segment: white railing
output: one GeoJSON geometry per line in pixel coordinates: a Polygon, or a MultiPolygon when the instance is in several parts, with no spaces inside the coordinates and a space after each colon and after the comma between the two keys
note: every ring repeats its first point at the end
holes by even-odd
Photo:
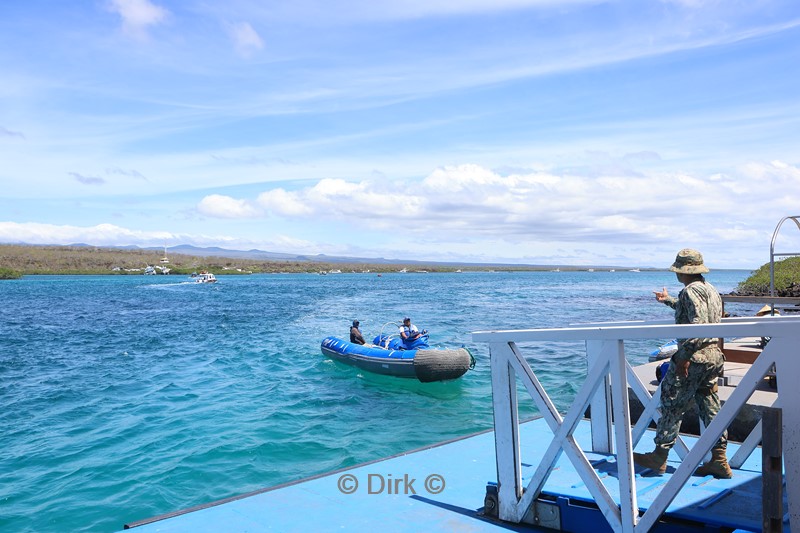
{"type": "MultiPolygon", "coordinates": [[[[771,317],[755,319],[726,319],[719,325],[680,325],[645,322],[583,325],[565,328],[474,332],[473,341],[489,343],[491,355],[492,389],[498,483],[498,513],[501,520],[519,523],[539,495],[562,452],[569,459],[613,530],[625,532],[644,532],[651,529],[774,364],[778,375],[779,393],[775,405],[795,407],[783,410],[783,443],[786,486],[791,524],[800,524],[800,408],[800,388],[791,381],[800,375],[800,319],[792,317],[771,317]],[[680,438],[674,447],[683,461],[643,515],[639,516],[632,456],[633,448],[644,433],[651,419],[657,419],[658,394],[651,396],[625,358],[625,341],[633,339],[699,338],[771,337],[770,341],[713,420],[690,450],[680,438]],[[562,417],[518,347],[518,343],[534,343],[552,341],[585,341],[589,372],[570,408],[562,417]],[[522,490],[519,419],[517,403],[517,378],[529,393],[554,435],[527,486],[522,490]],[[592,452],[616,453],[619,476],[619,505],[614,500],[574,438],[573,433],[589,405],[591,409],[592,452]],[[638,423],[632,429],[629,405],[629,387],[646,408],[638,423]]],[[[731,461],[733,468],[740,466],[759,443],[761,427],[760,422],[731,461]]]]}

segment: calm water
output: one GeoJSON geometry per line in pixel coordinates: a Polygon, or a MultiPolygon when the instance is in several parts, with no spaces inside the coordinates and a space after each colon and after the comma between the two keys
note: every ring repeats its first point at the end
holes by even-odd
{"type": "MultiPolygon", "coordinates": [[[[580,321],[669,318],[671,310],[655,301],[651,291],[666,286],[676,295],[680,287],[671,273],[594,272],[526,273],[278,275],[220,276],[217,285],[190,284],[177,277],[92,277],[40,276],[0,282],[0,428],[0,531],[117,531],[125,523],[367,461],[492,427],[487,347],[471,343],[471,330],[561,326],[580,321]],[[372,338],[385,323],[407,316],[432,333],[432,342],[444,346],[468,346],[477,359],[477,367],[455,383],[429,384],[368,374],[322,357],[318,344],[327,334],[347,335],[350,321],[358,317],[366,337],[372,338]]],[[[535,354],[537,372],[560,409],[568,407],[586,372],[581,345],[542,346],[535,354]]],[[[712,272],[708,279],[725,293],[749,275],[749,271],[712,272]]],[[[654,344],[641,344],[627,354],[631,363],[643,363],[654,344]]],[[[756,309],[730,308],[747,315],[756,309]]]]}

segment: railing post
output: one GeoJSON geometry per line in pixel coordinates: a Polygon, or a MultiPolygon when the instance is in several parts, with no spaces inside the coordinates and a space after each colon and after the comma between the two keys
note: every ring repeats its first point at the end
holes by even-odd
{"type": "Polygon", "coordinates": [[[623,341],[608,341],[607,349],[614,350],[614,358],[609,366],[613,392],[613,409],[617,447],[617,460],[619,480],[619,492],[622,532],[633,532],[638,519],[638,508],[633,465],[633,449],[631,435],[631,424],[630,413],[625,354],[623,341]]]}
{"type": "MultiPolygon", "coordinates": [[[[590,405],[590,421],[592,445],[592,451],[598,453],[613,453],[611,399],[611,388],[610,377],[606,375],[603,383],[592,398],[590,405]]],[[[587,366],[590,369],[602,359],[603,349],[607,349],[605,341],[596,341],[586,340],[587,366]]]]}
{"type": "Polygon", "coordinates": [[[783,482],[782,453],[782,409],[766,408],[762,415],[763,428],[762,451],[762,531],[768,533],[783,532],[783,492],[782,488],[783,482]]]}
{"type": "Polygon", "coordinates": [[[519,421],[515,373],[509,362],[514,353],[508,343],[490,343],[490,362],[492,382],[492,395],[498,487],[498,517],[502,520],[517,522],[517,503],[522,494],[520,453],[519,421]]]}
{"type": "MultiPolygon", "coordinates": [[[[764,353],[768,350],[773,350],[784,355],[776,360],[776,374],[778,378],[777,387],[780,405],[787,408],[781,410],[782,426],[782,446],[785,474],[786,491],[791,525],[793,530],[800,530],[800,409],[796,409],[800,402],[800,388],[795,385],[792,380],[800,376],[800,359],[797,355],[800,338],[800,333],[785,337],[772,337],[764,353]]],[[[767,431],[762,429],[762,439],[767,431]]]]}

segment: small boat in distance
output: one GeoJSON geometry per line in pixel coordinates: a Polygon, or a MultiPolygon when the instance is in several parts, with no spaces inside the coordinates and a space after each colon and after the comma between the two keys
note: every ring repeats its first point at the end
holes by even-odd
{"type": "Polygon", "coordinates": [[[218,282],[214,274],[206,271],[201,271],[199,274],[195,273],[192,274],[191,277],[195,283],[213,283],[218,282]]]}

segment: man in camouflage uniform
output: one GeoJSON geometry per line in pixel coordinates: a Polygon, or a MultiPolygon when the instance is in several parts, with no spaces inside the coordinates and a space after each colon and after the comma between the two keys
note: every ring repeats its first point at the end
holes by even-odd
{"type": "MultiPolygon", "coordinates": [[[[665,473],[668,453],[676,441],[683,417],[692,400],[696,402],[701,419],[707,427],[720,410],[720,403],[717,391],[717,377],[722,375],[724,359],[720,347],[721,341],[716,338],[678,339],[678,349],[671,359],[668,371],[661,384],[661,415],[658,421],[655,440],[656,447],[653,452],[645,454],[634,453],[634,463],[661,473],[665,473]]],[[[702,255],[697,250],[685,249],[679,252],[670,270],[676,272],[678,280],[685,285],[677,298],[671,297],[665,288],[654,293],[657,300],[675,309],[675,324],[700,324],[721,322],[722,302],[717,290],[701,276],[710,270],[703,264],[702,255]]],[[[718,478],[732,478],[732,473],[726,458],[727,436],[726,430],[712,449],[712,460],[699,468],[695,473],[701,475],[712,475],[718,478]]]]}

